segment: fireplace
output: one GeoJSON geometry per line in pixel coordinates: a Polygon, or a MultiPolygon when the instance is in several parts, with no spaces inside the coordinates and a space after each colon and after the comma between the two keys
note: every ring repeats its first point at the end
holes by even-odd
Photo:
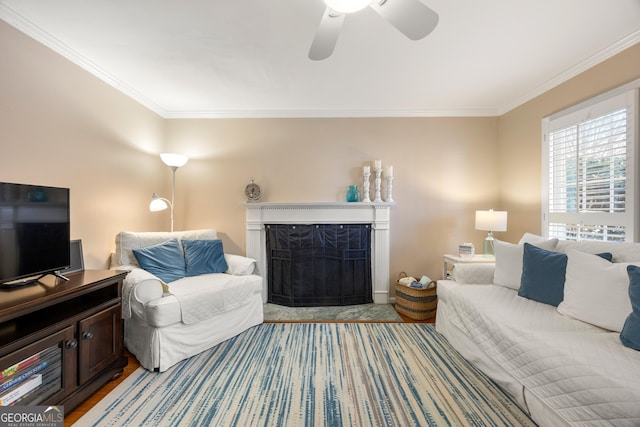
{"type": "Polygon", "coordinates": [[[336,306],[372,303],[371,276],[371,224],[266,224],[268,302],[287,306],[300,307],[336,306]]]}
{"type": "Polygon", "coordinates": [[[256,259],[259,274],[263,277],[263,302],[267,302],[269,292],[268,285],[269,270],[267,261],[266,230],[267,225],[295,225],[362,224],[371,227],[370,236],[370,266],[371,284],[371,298],[367,300],[377,303],[389,303],[389,250],[390,210],[394,203],[350,203],[332,202],[330,203],[245,203],[246,211],[246,250],[247,256],[256,259]]]}

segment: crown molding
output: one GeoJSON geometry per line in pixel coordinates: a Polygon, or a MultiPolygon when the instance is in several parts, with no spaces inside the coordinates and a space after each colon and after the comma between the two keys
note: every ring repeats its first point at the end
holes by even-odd
{"type": "Polygon", "coordinates": [[[58,39],[54,37],[20,14],[6,5],[0,2],[0,18],[7,23],[65,58],[121,92],[157,114],[164,117],[165,111],[155,103],[104,70],[58,39]]]}
{"type": "Polygon", "coordinates": [[[497,110],[497,115],[502,115],[520,106],[553,88],[563,83],[585,71],[617,54],[634,45],[640,41],[640,30],[634,32],[576,65],[563,72],[520,98],[515,100],[509,104],[505,105],[497,110]]]}
{"type": "Polygon", "coordinates": [[[413,117],[488,117],[497,116],[497,110],[493,109],[437,109],[387,110],[227,110],[205,111],[182,111],[167,112],[164,117],[170,119],[196,119],[219,118],[381,118],[386,117],[390,118],[413,117]]]}

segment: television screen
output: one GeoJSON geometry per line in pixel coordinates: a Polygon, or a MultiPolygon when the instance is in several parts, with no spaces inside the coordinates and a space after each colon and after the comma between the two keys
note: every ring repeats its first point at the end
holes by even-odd
{"type": "Polygon", "coordinates": [[[29,283],[32,278],[67,268],[70,264],[70,218],[69,189],[34,185],[7,183],[0,183],[0,284],[7,285],[29,283]]]}

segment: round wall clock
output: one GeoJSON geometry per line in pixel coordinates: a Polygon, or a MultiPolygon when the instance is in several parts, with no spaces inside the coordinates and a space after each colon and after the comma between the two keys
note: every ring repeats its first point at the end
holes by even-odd
{"type": "Polygon", "coordinates": [[[255,202],[259,201],[262,195],[260,186],[254,182],[254,178],[251,176],[251,182],[246,185],[244,192],[248,202],[255,202]]]}

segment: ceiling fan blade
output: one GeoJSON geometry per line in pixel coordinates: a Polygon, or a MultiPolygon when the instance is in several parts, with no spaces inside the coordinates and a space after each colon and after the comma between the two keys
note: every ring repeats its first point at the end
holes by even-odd
{"type": "Polygon", "coordinates": [[[438,14],[418,0],[373,0],[369,6],[411,40],[418,40],[423,38],[434,30],[438,22],[439,18],[438,14]]]}
{"type": "Polygon", "coordinates": [[[315,35],[309,52],[309,58],[313,60],[321,60],[330,56],[334,49],[342,27],[345,18],[345,14],[336,12],[329,8],[326,8],[315,35]]]}

